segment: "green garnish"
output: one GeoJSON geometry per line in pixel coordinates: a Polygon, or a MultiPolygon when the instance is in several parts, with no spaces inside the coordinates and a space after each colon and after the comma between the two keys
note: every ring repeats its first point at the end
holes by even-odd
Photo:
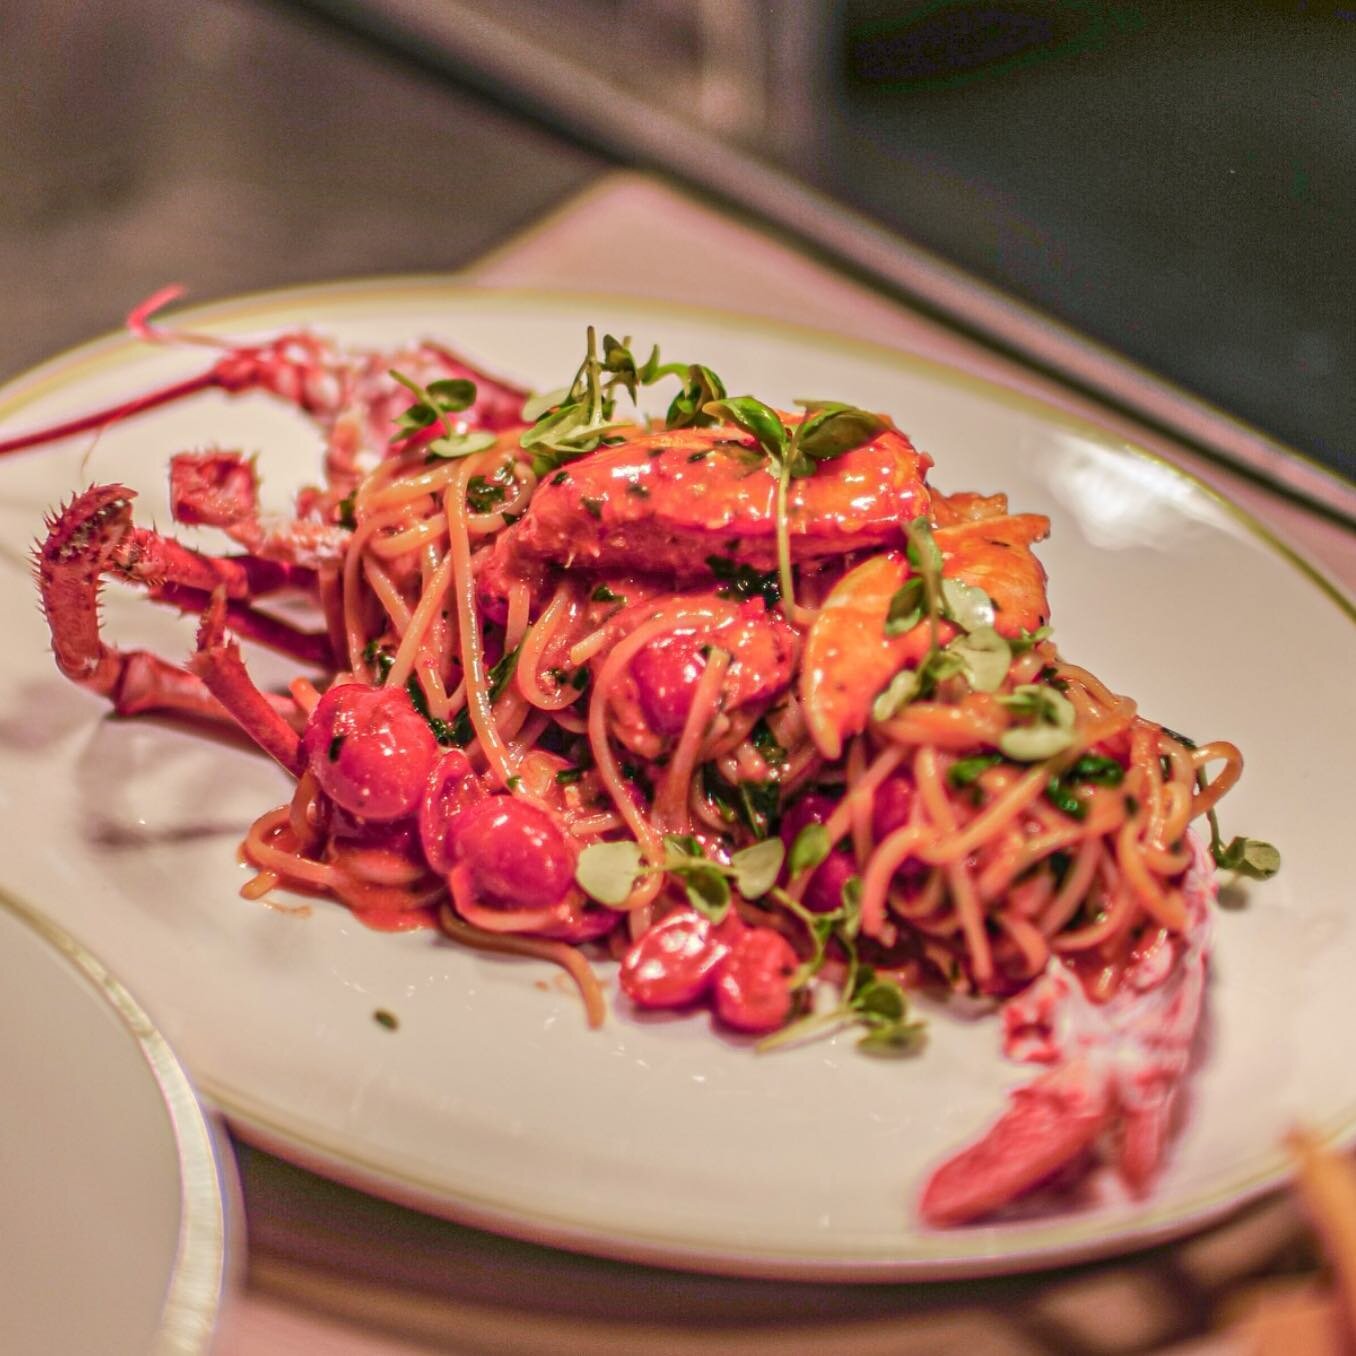
{"type": "Polygon", "coordinates": [[[752,396],[737,396],[714,400],[706,405],[705,412],[733,423],[755,438],[772,466],[777,479],[776,520],[778,571],[782,603],[789,614],[794,611],[794,584],[790,551],[788,496],[791,479],[812,476],[820,462],[836,458],[872,440],[891,425],[877,414],[838,402],[796,401],[807,413],[793,430],[784,425],[778,412],[752,396]]]}
{"type": "Polygon", "coordinates": [[[450,417],[469,408],[476,399],[475,383],[466,379],[448,379],[432,382],[426,388],[393,368],[388,374],[417,397],[415,402],[394,421],[397,432],[393,441],[402,441],[440,423],[444,433],[428,443],[425,450],[429,456],[444,459],[461,458],[494,446],[499,436],[489,431],[458,429],[450,417]]]}

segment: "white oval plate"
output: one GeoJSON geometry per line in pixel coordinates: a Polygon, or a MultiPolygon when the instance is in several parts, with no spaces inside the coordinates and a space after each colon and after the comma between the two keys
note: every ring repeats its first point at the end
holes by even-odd
{"type": "MultiPolygon", "coordinates": [[[[302,290],[203,308],[184,319],[200,329],[255,337],[297,323],[370,346],[431,334],[536,387],[558,385],[577,364],[586,321],[714,367],[732,386],[784,405],[796,397],[833,397],[888,411],[934,458],[940,488],[1006,489],[1015,508],[1050,514],[1054,537],[1043,549],[1060,646],[1175,729],[1239,742],[1249,769],[1225,807],[1226,828],[1272,839],[1286,856],[1282,876],[1220,916],[1207,1023],[1183,1129],[1151,1196],[1130,1201],[1108,1181],[1066,1213],[942,1233],[919,1227],[912,1199],[929,1167],[985,1125],[1026,1072],[1000,1058],[997,1023],[931,1012],[928,1050],[913,1062],[871,1061],[842,1039],[765,1057],[713,1033],[706,1015],[640,1022],[618,1006],[603,1032],[586,1031],[576,999],[549,968],[466,953],[431,935],[380,936],[325,903],[299,917],[240,899],[235,849],[247,822],[289,790],[268,760],[165,721],[108,719],[101,704],[55,675],[24,555],[50,505],[89,481],[120,479],[140,489],[139,519],[167,524],[166,461],[174,450],[213,444],[259,451],[266,500],[281,509],[292,487],[320,473],[316,436],[299,416],[265,399],[203,396],[105,432],[0,462],[0,535],[9,579],[0,602],[10,675],[0,706],[0,790],[12,842],[0,879],[40,900],[143,991],[194,1075],[247,1135],[323,1172],[464,1221],[581,1250],[704,1269],[794,1277],[908,1278],[1021,1269],[1127,1249],[1198,1227],[1283,1179],[1279,1139],[1297,1118],[1345,1139],[1356,1129],[1356,1072],[1340,1036],[1356,1022],[1356,915],[1346,854],[1356,753],[1356,634],[1347,605],[1247,520],[1175,470],[1043,406],[889,351],[721,315],[612,299],[473,292],[446,281],[413,279],[302,290]],[[373,1021],[378,1007],[398,1015],[397,1032],[373,1021]]],[[[195,372],[210,354],[108,339],[56,360],[0,397],[4,431],[62,418],[195,372]]],[[[186,655],[193,629],[112,585],[105,593],[107,629],[123,643],[186,655]]],[[[288,668],[265,658],[256,671],[275,682],[288,668]]]]}
{"type": "Polygon", "coordinates": [[[38,1356],[100,1351],[198,1356],[210,1349],[225,1263],[223,1195],[211,1136],[183,1071],[145,1013],[104,967],[59,927],[0,893],[0,1078],[8,1111],[0,1151],[0,1209],[5,1245],[0,1275],[0,1304],[7,1350],[38,1356]]]}

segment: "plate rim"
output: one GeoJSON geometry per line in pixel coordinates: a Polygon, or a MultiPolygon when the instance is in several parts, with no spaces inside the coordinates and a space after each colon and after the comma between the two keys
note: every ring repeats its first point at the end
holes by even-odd
{"type": "MultiPolygon", "coordinates": [[[[776,1279],[879,1282],[948,1279],[1023,1272],[1136,1252],[1209,1227],[1290,1180],[1294,1170],[1279,1148],[1267,1152],[1227,1183],[1167,1207],[1147,1206],[1109,1231],[1080,1216],[937,1233],[947,1256],[867,1249],[828,1256],[798,1248],[783,1252],[762,1244],[746,1253],[715,1237],[706,1240],[593,1225],[589,1222],[476,1196],[327,1141],[322,1131],[271,1115],[244,1091],[196,1070],[196,1085],[247,1140],[331,1178],[438,1216],[539,1244],[620,1260],[709,1273],[776,1279]]],[[[1111,452],[1150,462],[1199,491],[1356,624],[1356,598],[1252,513],[1194,473],[1146,447],[1043,399],[930,357],[813,326],[702,305],[609,292],[482,284],[463,274],[415,273],[370,276],[263,289],[185,306],[174,313],[181,323],[252,329],[282,315],[295,322],[308,301],[334,309],[383,309],[402,300],[426,302],[440,296],[461,304],[481,300],[500,308],[619,306],[753,334],[787,336],[808,345],[850,353],[967,392],[1004,408],[1025,412],[1111,452]]],[[[115,367],[145,351],[144,342],[119,329],[68,348],[0,384],[0,421],[6,421],[31,403],[93,372],[115,367]]],[[[1356,1142],[1355,1103],[1317,1131],[1323,1141],[1344,1147],[1356,1142]]]]}
{"type": "Polygon", "coordinates": [[[94,994],[135,1044],[152,1077],[169,1118],[176,1149],[180,1182],[180,1216],[177,1245],[151,1350],[157,1356],[205,1356],[211,1350],[225,1294],[229,1263],[227,1219],[234,1193],[226,1170],[224,1151],[177,1056],[140,1003],[105,964],[67,930],[1,885],[0,910],[30,930],[75,973],[76,980],[94,994]]]}

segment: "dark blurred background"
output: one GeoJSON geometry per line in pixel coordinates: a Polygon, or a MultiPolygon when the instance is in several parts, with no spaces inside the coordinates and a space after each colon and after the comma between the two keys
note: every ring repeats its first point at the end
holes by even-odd
{"type": "Polygon", "coordinates": [[[0,346],[0,376],[117,322],[129,303],[168,279],[187,280],[199,297],[342,274],[456,268],[618,163],[664,168],[664,150],[635,151],[622,117],[605,130],[552,104],[569,79],[641,100],[853,207],[1348,474],[1356,474],[1356,263],[1347,222],[1356,203],[1356,6],[1284,3],[901,0],[390,0],[8,0],[0,18],[0,289],[8,322],[0,346]],[[512,58],[489,72],[476,62],[487,36],[512,58]]]}

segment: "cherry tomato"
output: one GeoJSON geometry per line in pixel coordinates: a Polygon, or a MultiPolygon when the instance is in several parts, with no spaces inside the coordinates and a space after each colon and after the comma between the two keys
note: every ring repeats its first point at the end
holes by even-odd
{"type": "Polygon", "coordinates": [[[811,875],[802,898],[805,907],[816,913],[831,913],[841,907],[843,889],[849,879],[858,873],[857,861],[849,849],[841,849],[833,852],[811,875]]]}
{"type": "Polygon", "coordinates": [[[907,824],[911,813],[915,794],[913,782],[904,776],[893,776],[887,778],[876,790],[873,805],[872,826],[877,842],[907,824]]]}
{"type": "Polygon", "coordinates": [[[747,931],[720,965],[714,984],[714,1002],[716,1013],[723,1022],[741,1031],[764,1032],[775,1030],[784,1024],[791,1011],[792,995],[789,982],[800,960],[786,938],[771,928],[757,927],[747,931]]]}
{"type": "Polygon", "coordinates": [[[694,692],[706,664],[702,651],[704,640],[700,635],[672,635],[646,645],[631,661],[630,670],[636,684],[639,703],[646,718],[657,732],[664,735],[675,735],[682,731],[692,704],[694,692]]]}
{"type": "Polygon", "coordinates": [[[439,747],[426,721],[416,712],[407,693],[402,688],[379,688],[361,684],[344,684],[330,689],[319,701],[306,726],[301,745],[309,767],[322,790],[341,808],[364,820],[391,821],[412,813],[418,806],[439,747]]]}
{"type": "MultiPolygon", "coordinates": [[[[855,860],[844,843],[811,873],[803,895],[803,903],[815,913],[833,912],[841,906],[843,885],[856,871],[855,860]]],[[[782,821],[781,836],[789,854],[796,837],[809,824],[826,822],[837,805],[836,801],[818,792],[808,792],[789,808],[782,821]]]]}
{"type": "Polygon", "coordinates": [[[450,750],[437,760],[430,775],[419,810],[419,834],[425,857],[430,867],[440,874],[449,871],[456,860],[452,840],[454,821],[467,810],[484,800],[488,795],[466,755],[459,750],[450,750]]]}
{"type": "Polygon", "coordinates": [[[571,839],[548,812],[512,795],[496,794],[470,807],[451,821],[453,846],[458,860],[467,867],[477,900],[490,907],[536,910],[549,908],[563,901],[573,885],[577,852],[571,839]]]}
{"type": "Polygon", "coordinates": [[[716,971],[744,930],[744,925],[732,911],[718,928],[696,910],[680,909],[665,916],[634,942],[621,963],[620,988],[640,1007],[660,1008],[686,1006],[698,1000],[710,985],[716,971]]]}

